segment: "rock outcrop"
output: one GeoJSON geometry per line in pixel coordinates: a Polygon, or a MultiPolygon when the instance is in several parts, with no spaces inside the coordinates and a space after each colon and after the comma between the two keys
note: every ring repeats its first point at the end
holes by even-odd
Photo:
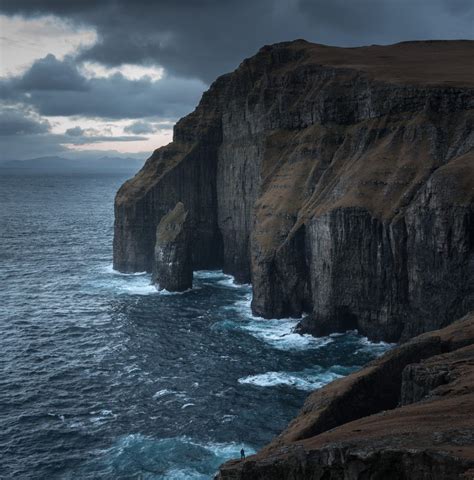
{"type": "Polygon", "coordinates": [[[173,210],[168,213],[161,219],[156,231],[156,241],[154,255],[154,262],[152,279],[157,286],[159,290],[165,289],[169,291],[183,291],[192,288],[193,276],[193,270],[191,254],[190,235],[188,221],[188,214],[182,202],[178,202],[173,210]]]}
{"type": "Polygon", "coordinates": [[[474,41],[409,42],[393,45],[345,49],[312,44],[301,40],[264,47],[232,73],[218,78],[203,96],[196,110],[176,124],[172,143],[155,151],[138,174],[119,189],[115,205],[114,268],[124,272],[152,270],[154,262],[155,232],[161,218],[181,200],[189,211],[193,269],[221,267],[240,281],[253,283],[253,312],[268,319],[310,313],[303,327],[318,335],[354,327],[372,339],[398,341],[448,324],[474,307],[474,66],[474,41]]]}
{"type": "Polygon", "coordinates": [[[310,395],[299,415],[279,437],[257,454],[242,461],[231,461],[221,466],[218,480],[300,480],[304,479],[323,480],[447,480],[474,478],[474,312],[444,329],[424,334],[392,350],[360,371],[331,383],[310,395]]]}

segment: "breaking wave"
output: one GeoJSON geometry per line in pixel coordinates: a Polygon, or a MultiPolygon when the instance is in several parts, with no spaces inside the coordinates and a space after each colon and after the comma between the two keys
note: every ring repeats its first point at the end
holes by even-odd
{"type": "Polygon", "coordinates": [[[347,375],[359,367],[344,367],[335,365],[326,370],[322,367],[316,367],[297,372],[268,372],[256,375],[247,376],[239,379],[239,383],[253,385],[261,387],[278,387],[282,386],[295,388],[300,390],[311,391],[318,389],[331,382],[337,379],[347,375]]]}

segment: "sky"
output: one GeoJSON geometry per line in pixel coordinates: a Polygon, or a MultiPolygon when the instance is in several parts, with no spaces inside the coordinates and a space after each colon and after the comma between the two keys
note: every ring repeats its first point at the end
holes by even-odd
{"type": "Polygon", "coordinates": [[[401,41],[431,39],[472,39],[474,35],[474,0],[107,0],[0,0],[0,160],[18,160],[54,155],[78,158],[97,155],[118,155],[145,158],[156,148],[172,141],[172,127],[177,120],[194,109],[202,94],[217,76],[235,69],[243,59],[256,53],[263,45],[300,38],[319,43],[342,46],[353,46],[395,43],[401,41]]]}

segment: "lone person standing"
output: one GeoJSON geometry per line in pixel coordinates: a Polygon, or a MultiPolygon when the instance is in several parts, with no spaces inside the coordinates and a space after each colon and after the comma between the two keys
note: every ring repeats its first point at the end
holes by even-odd
{"type": "Polygon", "coordinates": [[[240,450],[241,460],[245,459],[245,451],[243,448],[240,450]]]}

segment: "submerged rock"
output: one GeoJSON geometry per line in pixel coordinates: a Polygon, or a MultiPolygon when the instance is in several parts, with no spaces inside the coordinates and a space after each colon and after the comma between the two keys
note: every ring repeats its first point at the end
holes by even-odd
{"type": "Polygon", "coordinates": [[[190,237],[188,217],[188,213],[185,209],[183,203],[178,202],[173,210],[163,217],[158,225],[156,232],[156,238],[153,273],[153,282],[157,284],[158,288],[161,290],[165,289],[169,291],[183,291],[192,288],[193,274],[191,255],[190,237]]]}

